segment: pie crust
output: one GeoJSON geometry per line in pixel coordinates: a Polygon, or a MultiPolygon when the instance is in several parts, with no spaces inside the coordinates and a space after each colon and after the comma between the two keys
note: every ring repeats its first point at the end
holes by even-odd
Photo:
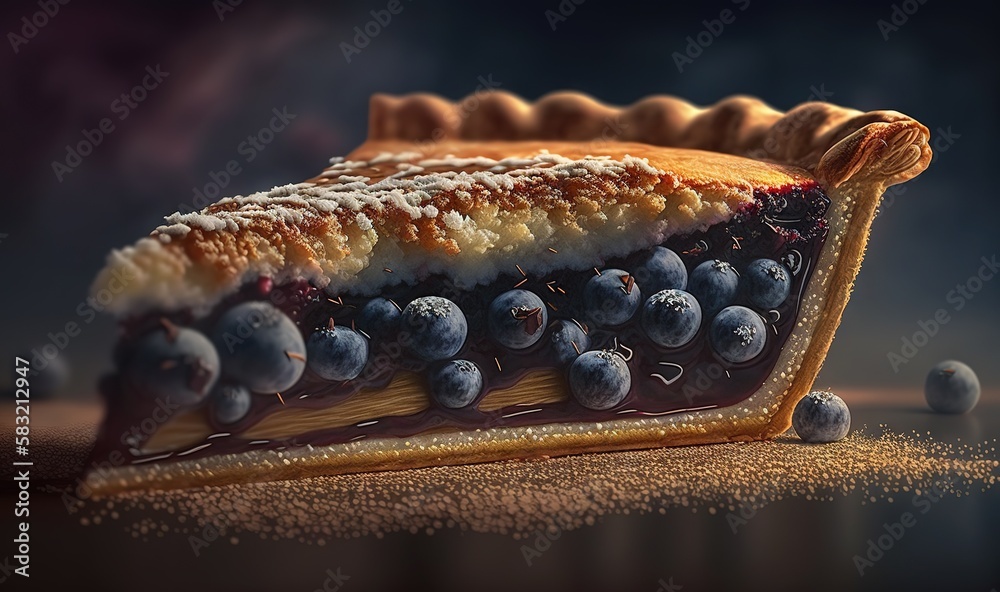
{"type": "MultiPolygon", "coordinates": [[[[788,429],[794,406],[810,389],[829,348],[862,261],[870,227],[885,188],[917,176],[932,160],[927,127],[895,111],[861,112],[820,102],[805,103],[784,114],[751,97],[734,97],[703,109],[673,97],[653,96],[626,108],[610,107],[578,93],[556,93],[531,104],[504,92],[453,103],[431,95],[374,96],[371,103],[368,141],[312,180],[248,196],[224,199],[195,214],[175,214],[137,245],[112,253],[94,285],[95,293],[115,277],[126,277],[125,288],[107,308],[123,319],[184,309],[201,316],[256,277],[267,276],[279,282],[305,278],[331,295],[344,291],[373,295],[392,282],[418,282],[423,274],[439,272],[461,287],[487,283],[515,265],[524,274],[542,274],[558,268],[588,268],[592,262],[624,255],[727,220],[761,193],[819,187],[829,199],[828,233],[799,306],[797,321],[766,381],[749,398],[734,406],[650,417],[424,432],[405,438],[374,438],[339,444],[272,449],[135,464],[91,472],[88,484],[100,493],[148,487],[183,487],[446,464],[468,463],[663,446],[772,438],[788,429]]],[[[183,414],[166,423],[147,443],[146,451],[174,449],[203,440],[209,427],[197,414],[183,414]]],[[[545,390],[552,380],[536,374],[494,396],[510,401],[545,390]]],[[[332,420],[299,418],[277,423],[274,434],[294,433],[296,422],[332,420]]],[[[414,391],[404,376],[387,390],[414,391]]]]}

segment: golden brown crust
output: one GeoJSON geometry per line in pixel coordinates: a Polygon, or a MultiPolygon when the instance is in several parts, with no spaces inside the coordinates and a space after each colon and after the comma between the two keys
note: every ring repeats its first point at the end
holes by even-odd
{"type": "MultiPolygon", "coordinates": [[[[347,156],[350,161],[369,161],[384,153],[412,153],[411,162],[434,160],[453,160],[483,157],[498,161],[511,158],[528,158],[543,152],[581,161],[594,156],[607,157],[616,161],[623,161],[629,157],[644,158],[652,168],[664,171],[656,180],[661,189],[720,187],[750,191],[774,191],[793,186],[809,186],[815,183],[814,178],[800,167],[754,160],[723,153],[692,149],[655,146],[623,141],[602,141],[598,147],[585,142],[536,140],[500,142],[492,141],[448,140],[422,145],[396,140],[367,141],[347,156]]],[[[486,170],[486,167],[471,165],[459,167],[443,164],[436,167],[424,167],[423,175],[457,170],[471,172],[486,170]]],[[[352,168],[352,173],[369,176],[376,181],[395,171],[385,167],[352,168]]],[[[543,206],[526,201],[517,205],[522,208],[543,206]]],[[[457,202],[455,210],[463,214],[472,213],[457,202]]],[[[321,176],[309,181],[321,183],[329,179],[321,176]]]]}
{"type": "MultiPolygon", "coordinates": [[[[106,308],[122,317],[157,309],[207,308],[256,275],[274,275],[278,281],[300,276],[335,289],[379,290],[383,278],[369,271],[383,248],[409,256],[416,267],[434,266],[435,257],[462,253],[461,237],[470,234],[427,212],[452,213],[505,228],[518,228],[534,208],[545,208],[553,229],[570,226],[596,208],[631,208],[633,223],[661,216],[664,228],[649,228],[647,235],[690,231],[710,224],[752,198],[752,191],[818,181],[833,188],[859,175],[875,186],[899,183],[919,173],[930,161],[926,127],[895,111],[860,112],[824,103],[807,103],[783,114],[752,98],[732,97],[704,110],[672,97],[652,97],[627,108],[608,107],[582,95],[558,92],[531,105],[509,94],[495,93],[453,104],[428,94],[397,98],[379,95],[373,98],[369,140],[350,155],[350,162],[337,162],[312,182],[222,201],[194,214],[175,214],[149,238],[113,255],[93,286],[96,294],[122,274],[134,277],[106,308]],[[401,206],[395,195],[419,195],[425,186],[413,181],[447,172],[468,174],[446,189],[443,175],[437,189],[419,200],[420,212],[401,206]],[[557,166],[556,160],[580,162],[574,171],[557,166]]],[[[469,244],[488,260],[512,247],[505,243],[498,249],[469,244]]],[[[553,235],[574,243],[580,235],[571,231],[553,235]]],[[[538,259],[528,248],[519,256],[538,259]]],[[[487,268],[506,263],[486,260],[487,268]]]]}
{"type": "Polygon", "coordinates": [[[809,392],[820,371],[851,294],[855,279],[860,269],[869,236],[870,229],[885,185],[870,182],[870,177],[860,177],[827,190],[835,206],[844,207],[844,213],[836,219],[841,231],[829,238],[820,265],[827,264],[830,271],[828,275],[825,302],[819,313],[815,328],[797,374],[797,380],[793,381],[767,425],[756,437],[760,439],[775,437],[789,429],[795,405],[809,392]]]}
{"type": "MultiPolygon", "coordinates": [[[[614,109],[579,95],[557,94],[530,105],[512,96],[498,93],[481,99],[479,107],[459,117],[458,106],[425,94],[398,99],[380,96],[373,99],[370,139],[350,156],[368,160],[383,151],[415,150],[426,160],[450,155],[507,158],[547,146],[572,155],[635,155],[629,142],[645,142],[666,148],[646,148],[640,153],[654,168],[666,167],[672,175],[659,178],[645,195],[654,195],[675,180],[689,187],[712,186],[761,188],[818,181],[831,199],[829,234],[802,302],[799,320],[768,381],[746,401],[731,408],[688,412],[666,417],[616,420],[599,424],[551,424],[521,428],[495,427],[482,430],[367,440],[313,450],[260,451],[169,464],[124,467],[111,478],[92,484],[101,492],[154,486],[171,487],[291,478],[331,473],[397,469],[443,463],[467,463],[540,456],[768,438],[787,430],[795,404],[808,392],[823,363],[858,272],[879,199],[887,186],[912,178],[926,168],[931,158],[926,127],[892,110],[864,113],[822,103],[808,103],[782,115],[754,99],[737,97],[704,110],[670,97],[653,97],[626,109],[614,109]],[[624,123],[621,136],[609,141],[600,122],[617,117],[624,123]],[[769,165],[724,154],[748,156],[780,163],[769,165]]],[[[526,394],[516,386],[507,395],[516,399],[526,394]]]]}
{"type": "Polygon", "coordinates": [[[930,158],[927,128],[907,116],[892,110],[864,112],[823,102],[806,102],[783,114],[755,97],[733,96],[704,109],[673,96],[652,96],[627,107],[612,107],[580,93],[564,92],[550,94],[531,104],[510,93],[497,91],[452,103],[434,95],[416,94],[399,97],[380,94],[371,98],[368,142],[401,141],[425,145],[446,141],[568,141],[594,145],[610,141],[630,142],[724,153],[777,162],[805,169],[837,186],[855,173],[885,175],[890,185],[908,180],[926,168],[930,158]]]}

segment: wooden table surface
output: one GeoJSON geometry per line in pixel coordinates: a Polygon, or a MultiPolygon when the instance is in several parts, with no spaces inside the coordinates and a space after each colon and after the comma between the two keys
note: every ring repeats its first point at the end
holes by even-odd
{"type": "MultiPolygon", "coordinates": [[[[941,500],[859,576],[853,557],[866,554],[867,547],[912,508],[909,499],[871,502],[854,493],[825,502],[796,497],[775,501],[755,512],[753,519],[735,533],[723,515],[675,507],[660,512],[607,515],[588,526],[563,532],[549,541],[443,528],[431,535],[421,532],[327,540],[324,545],[242,536],[235,545],[226,540],[195,554],[186,538],[174,532],[142,543],[113,520],[97,528],[81,526],[79,516],[67,513],[57,489],[35,481],[31,501],[31,590],[90,583],[104,590],[334,590],[339,580],[342,590],[440,589],[445,590],[698,590],[968,590],[986,592],[1000,588],[1000,493],[995,488],[941,500]],[[528,564],[525,545],[544,550],[528,564]]],[[[945,442],[993,441],[1000,432],[1000,391],[987,392],[974,412],[963,416],[940,416],[927,411],[919,390],[834,388],[851,406],[854,429],[878,431],[883,424],[896,433],[915,431],[945,442]]],[[[84,458],[80,435],[91,435],[102,413],[97,403],[35,402],[32,411],[33,445],[74,449],[84,458]]],[[[0,495],[0,505],[14,506],[9,450],[13,412],[9,403],[0,410],[5,484],[0,495]]],[[[22,589],[23,580],[0,569],[5,589],[22,589]]],[[[12,555],[13,543],[0,544],[0,559],[12,555]]],[[[35,475],[45,474],[45,467],[38,466],[35,475]]]]}

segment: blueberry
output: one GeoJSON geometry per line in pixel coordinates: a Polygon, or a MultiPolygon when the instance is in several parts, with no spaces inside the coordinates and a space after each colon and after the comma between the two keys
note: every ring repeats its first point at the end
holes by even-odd
{"type": "Polygon", "coordinates": [[[576,359],[580,353],[589,350],[591,343],[590,337],[575,321],[559,320],[553,324],[550,338],[555,355],[560,364],[566,364],[576,359]]]}
{"type": "Polygon", "coordinates": [[[731,363],[738,363],[745,362],[760,354],[764,347],[766,340],[766,328],[760,315],[749,309],[741,306],[731,306],[724,309],[713,319],[709,333],[709,338],[712,346],[721,357],[731,363]]]}
{"type": "Polygon", "coordinates": [[[633,277],[626,272],[618,269],[606,269],[589,279],[584,288],[583,302],[589,316],[596,324],[604,326],[613,326],[620,325],[631,319],[641,303],[641,292],[633,277]]]}
{"type": "Polygon", "coordinates": [[[799,401],[793,413],[792,422],[795,431],[803,441],[813,443],[823,443],[839,441],[845,437],[850,430],[851,420],[849,409],[844,401],[833,393],[821,391],[814,391],[799,401]]]}
{"type": "Polygon", "coordinates": [[[357,332],[349,328],[340,326],[333,326],[315,331],[309,337],[307,343],[307,356],[309,368],[319,376],[330,381],[339,381],[355,379],[361,372],[368,360],[368,341],[357,332]]]}
{"type": "Polygon", "coordinates": [[[401,311],[396,304],[385,298],[378,297],[371,300],[364,305],[360,311],[356,320],[356,326],[374,340],[383,339],[390,336],[398,329],[401,315],[401,311]]]}
{"type": "Polygon", "coordinates": [[[671,289],[684,290],[687,286],[688,274],[682,259],[673,251],[660,245],[650,250],[639,262],[632,273],[645,292],[650,294],[664,290],[671,289]]]}
{"type": "Polygon", "coordinates": [[[154,399],[169,400],[184,405],[198,403],[206,397],[219,377],[220,367],[220,357],[212,342],[199,332],[188,328],[180,328],[170,325],[145,335],[137,342],[127,358],[123,372],[126,390],[154,399]]]}
{"type": "Polygon", "coordinates": [[[293,321],[281,311],[267,302],[254,301],[240,304],[225,312],[216,323],[212,335],[221,358],[224,374],[233,381],[246,385],[252,392],[273,393],[288,389],[298,381],[305,369],[306,349],[301,333],[293,321]]]}
{"type": "Polygon", "coordinates": [[[481,371],[475,363],[465,360],[451,360],[433,370],[429,376],[429,383],[431,394],[435,401],[445,407],[455,409],[465,407],[471,404],[481,392],[483,387],[483,377],[481,371]]]}
{"type": "Polygon", "coordinates": [[[626,362],[618,355],[607,350],[585,352],[575,359],[569,369],[569,382],[571,391],[577,402],[588,409],[597,410],[604,410],[612,408],[622,402],[631,388],[631,374],[626,362]]]}
{"type": "Polygon", "coordinates": [[[743,288],[749,301],[754,307],[764,310],[774,309],[784,303],[790,294],[791,284],[791,274],[785,266],[771,259],[756,259],[749,264],[743,274],[743,288]]]}
{"type": "Polygon", "coordinates": [[[460,308],[452,301],[442,297],[429,296],[418,298],[409,303],[404,309],[401,316],[401,330],[406,344],[413,354],[427,361],[443,360],[454,355],[464,346],[468,331],[467,320],[460,308]]]}
{"type": "Polygon", "coordinates": [[[948,360],[935,365],[928,375],[925,382],[925,397],[930,407],[936,412],[950,414],[963,414],[974,408],[980,398],[981,388],[978,378],[972,369],[967,365],[958,361],[948,360]]]}
{"type": "Polygon", "coordinates": [[[658,292],[649,298],[644,305],[642,317],[642,325],[648,337],[660,346],[671,348],[680,347],[690,342],[696,335],[701,325],[702,315],[700,304],[691,294],[681,290],[671,289],[658,292]]]}
{"type": "Polygon", "coordinates": [[[544,302],[535,294],[526,290],[515,289],[502,293],[492,301],[489,311],[489,332],[496,341],[510,349],[524,349],[536,343],[541,339],[548,321],[548,316],[544,302]]]}
{"type": "Polygon", "coordinates": [[[251,393],[245,386],[227,383],[220,383],[212,392],[210,400],[210,412],[212,417],[218,424],[225,425],[236,423],[245,417],[251,408],[251,393]]]}
{"type": "Polygon", "coordinates": [[[718,260],[710,260],[698,265],[692,272],[689,279],[687,291],[693,295],[701,305],[703,314],[707,317],[711,317],[733,302],[736,296],[739,283],[739,278],[737,273],[729,263],[718,260]]]}

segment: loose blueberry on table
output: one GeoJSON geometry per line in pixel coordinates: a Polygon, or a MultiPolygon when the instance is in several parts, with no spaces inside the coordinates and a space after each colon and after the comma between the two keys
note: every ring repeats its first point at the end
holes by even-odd
{"type": "Polygon", "coordinates": [[[841,440],[849,433],[851,423],[850,412],[845,402],[836,394],[826,391],[814,391],[799,401],[793,413],[792,423],[795,431],[802,440],[809,443],[828,443],[841,440]]]}
{"type": "MultiPolygon", "coordinates": [[[[331,294],[300,280],[280,285],[265,277],[219,304],[209,316],[195,321],[190,314],[152,315],[131,322],[123,338],[120,373],[104,384],[113,397],[139,417],[150,399],[169,396],[189,410],[203,409],[212,427],[235,433],[289,407],[323,409],[344,403],[357,393],[383,390],[401,373],[419,374],[430,404],[424,411],[403,415],[386,414],[358,425],[311,431],[287,440],[268,442],[265,446],[345,443],[360,437],[408,436],[432,429],[480,429],[492,425],[493,416],[477,408],[492,392],[515,385],[531,372],[547,372],[561,382],[565,398],[503,409],[505,425],[514,426],[562,422],[596,422],[637,415],[654,415],[735,405],[755,392],[773,369],[786,339],[791,334],[800,304],[798,296],[825,241],[825,210],[829,202],[819,189],[792,189],[780,199],[761,194],[755,205],[728,221],[586,269],[565,269],[534,278],[516,267],[487,285],[458,290],[441,275],[431,275],[415,285],[396,284],[374,297],[347,292],[331,294]],[[698,375],[722,368],[710,390],[694,388],[698,375]]],[[[213,453],[242,450],[248,443],[235,436],[213,443],[213,453]]],[[[809,415],[799,435],[808,434],[826,416],[809,415]]],[[[818,430],[818,438],[830,438],[833,432],[818,430]]]]}
{"type": "Polygon", "coordinates": [[[965,413],[973,409],[980,399],[981,387],[977,375],[967,364],[952,360],[948,360],[935,365],[928,374],[925,383],[925,397],[930,407],[936,412],[948,414],[960,414],[965,413]]]}

